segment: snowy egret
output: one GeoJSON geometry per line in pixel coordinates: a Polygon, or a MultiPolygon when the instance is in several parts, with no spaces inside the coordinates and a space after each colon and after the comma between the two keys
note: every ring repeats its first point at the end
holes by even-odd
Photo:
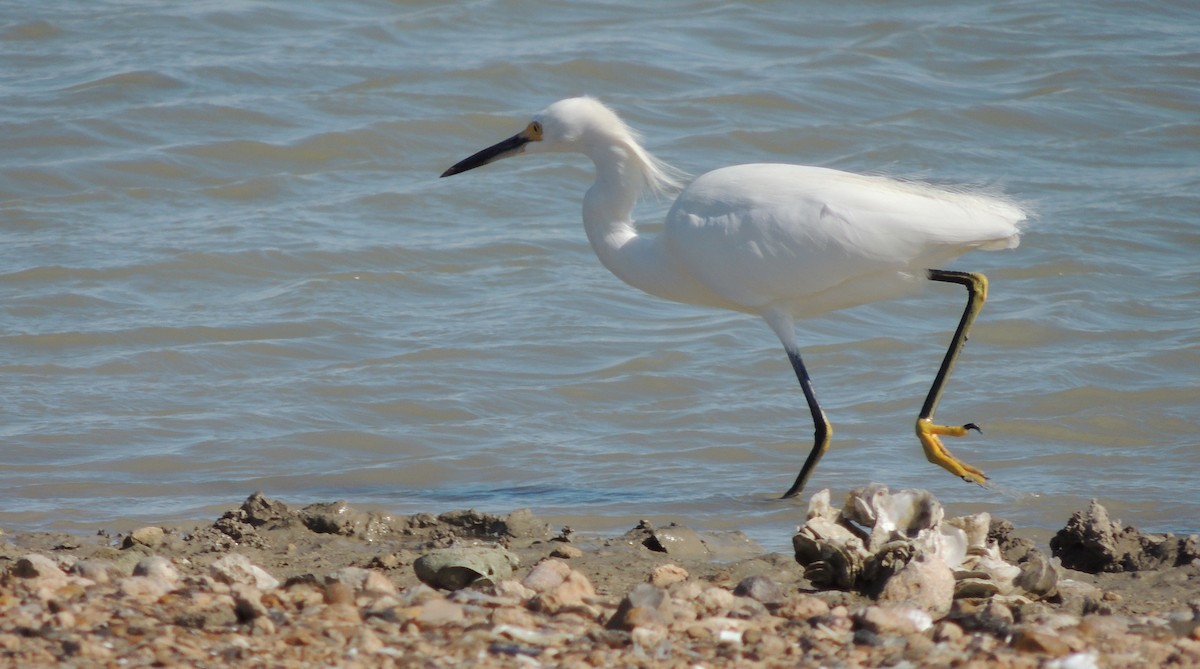
{"type": "Polygon", "coordinates": [[[582,218],[589,242],[602,263],[621,280],[652,295],[684,303],[728,309],[760,315],[781,340],[803,392],[814,423],[814,445],[786,498],[800,493],[829,444],[832,429],[815,395],[801,356],[794,320],[917,292],[924,279],[960,284],[969,292],[966,307],[917,420],[916,432],[927,459],[969,482],[985,483],[984,472],[956,458],[941,442],[940,436],[961,436],[980,427],[971,422],[957,427],[932,422],[946,380],[987,295],[987,279],[979,273],[934,269],[967,251],[1015,248],[1019,241],[1018,224],[1027,217],[1019,207],[998,197],[818,167],[778,164],[748,164],[716,169],[697,178],[681,192],[668,213],[662,233],[654,237],[639,236],[632,218],[633,207],[643,192],[666,193],[678,191],[682,176],[641,147],[637,136],[612,110],[593,98],[562,99],[536,115],[522,131],[453,165],[440,176],[447,177],[522,153],[579,152],[593,160],[597,179],[584,195],[582,218]]]}

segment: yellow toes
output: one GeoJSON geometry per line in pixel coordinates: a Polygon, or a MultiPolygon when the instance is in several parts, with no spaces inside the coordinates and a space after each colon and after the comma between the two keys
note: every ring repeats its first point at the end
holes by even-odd
{"type": "Polygon", "coordinates": [[[916,433],[923,447],[926,456],[928,460],[967,481],[983,485],[988,478],[981,470],[958,459],[942,444],[939,435],[962,437],[970,430],[967,426],[946,426],[933,424],[929,419],[919,419],[916,424],[916,433]]]}

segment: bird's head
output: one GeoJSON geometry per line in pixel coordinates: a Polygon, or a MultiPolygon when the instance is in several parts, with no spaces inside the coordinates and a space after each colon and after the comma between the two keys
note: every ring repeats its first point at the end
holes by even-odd
{"type": "Polygon", "coordinates": [[[450,167],[440,176],[447,177],[479,167],[495,161],[524,153],[576,151],[586,152],[587,145],[595,138],[627,138],[632,136],[631,131],[614,112],[597,100],[589,97],[567,98],[554,103],[534,116],[522,131],[511,137],[478,152],[450,167]]]}

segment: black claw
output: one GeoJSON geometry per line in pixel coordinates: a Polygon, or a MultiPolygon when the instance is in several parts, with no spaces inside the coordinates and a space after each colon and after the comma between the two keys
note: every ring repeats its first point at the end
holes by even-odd
{"type": "Polygon", "coordinates": [[[973,423],[968,423],[962,426],[966,430],[974,430],[977,432],[982,433],[981,428],[977,424],[973,423]]]}

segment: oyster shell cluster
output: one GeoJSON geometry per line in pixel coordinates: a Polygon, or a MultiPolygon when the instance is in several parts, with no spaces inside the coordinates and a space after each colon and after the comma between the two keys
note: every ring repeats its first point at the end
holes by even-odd
{"type": "Polygon", "coordinates": [[[886,486],[875,484],[851,490],[841,510],[832,507],[828,488],[811,497],[805,523],[792,539],[797,561],[805,567],[806,577],[816,586],[858,591],[876,598],[907,601],[924,597],[922,608],[935,613],[948,611],[953,599],[1002,597],[1038,600],[1056,595],[1059,571],[1049,558],[1036,551],[1029,551],[1017,565],[1005,560],[996,541],[988,537],[992,519],[987,512],[946,519],[942,505],[929,491],[912,489],[891,493],[886,486]]]}

